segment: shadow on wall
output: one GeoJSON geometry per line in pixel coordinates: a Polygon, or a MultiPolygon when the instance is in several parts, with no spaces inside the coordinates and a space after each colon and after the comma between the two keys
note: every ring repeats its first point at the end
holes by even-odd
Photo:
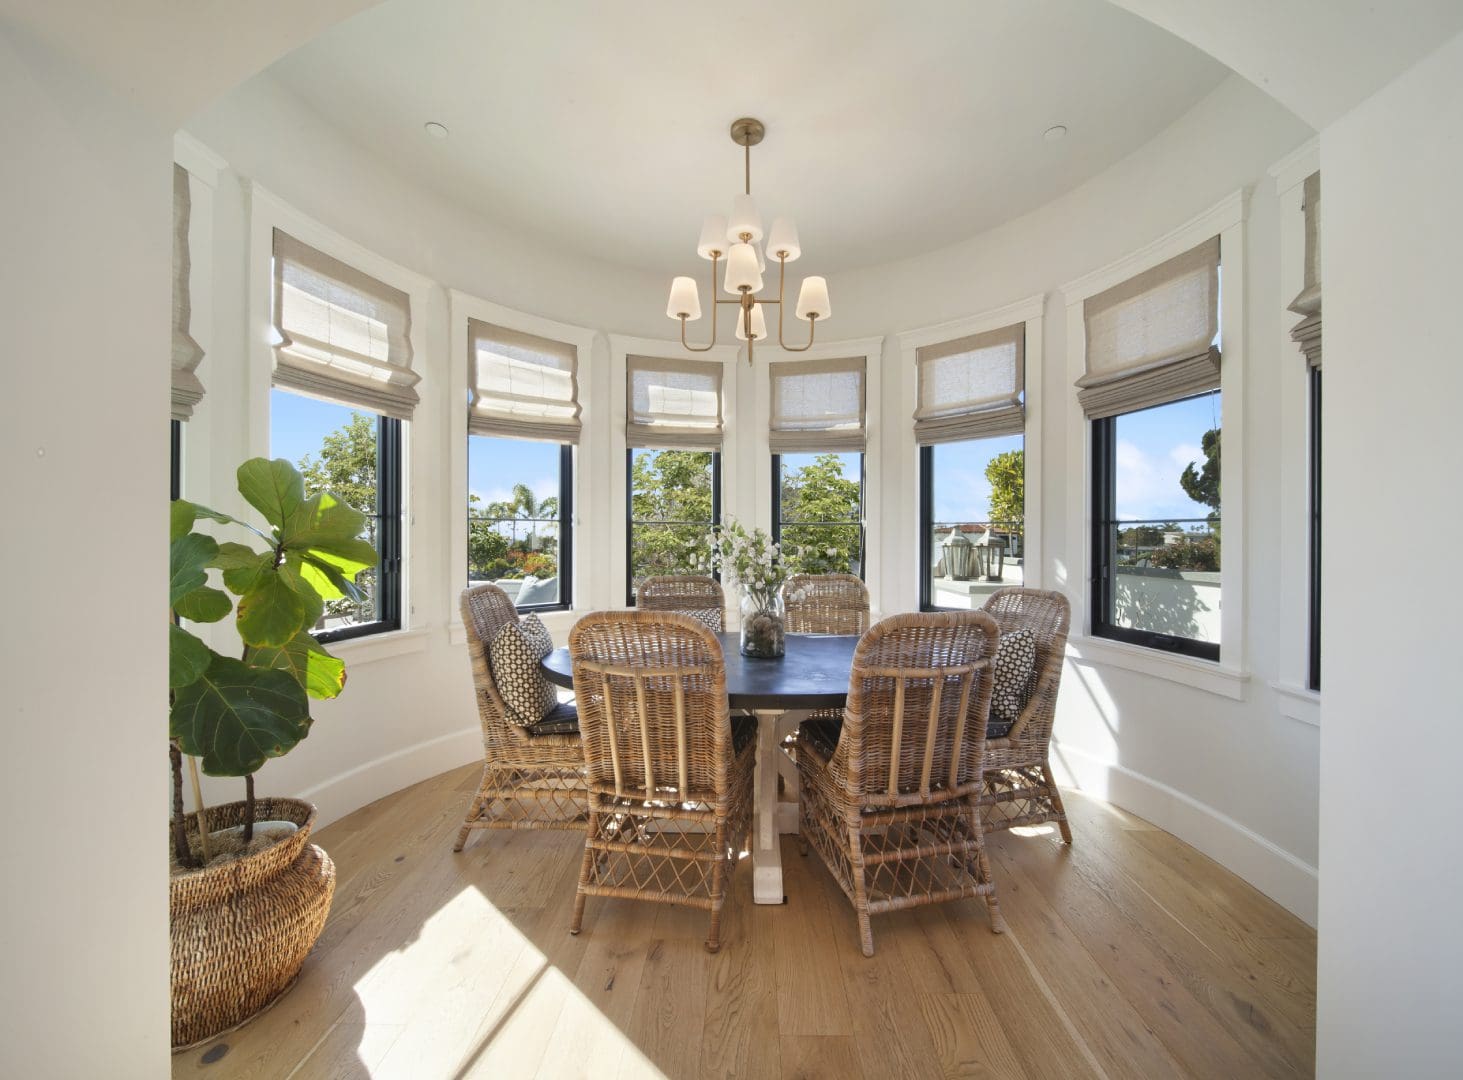
{"type": "Polygon", "coordinates": [[[1210,642],[1220,641],[1220,590],[1218,573],[1154,568],[1125,568],[1117,569],[1113,584],[1114,618],[1116,625],[1210,642]]]}

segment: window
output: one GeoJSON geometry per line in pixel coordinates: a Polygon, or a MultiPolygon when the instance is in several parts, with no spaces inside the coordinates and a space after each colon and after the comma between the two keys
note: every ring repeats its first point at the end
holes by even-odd
{"type": "Polygon", "coordinates": [[[785,562],[795,573],[851,573],[864,576],[864,454],[847,452],[773,454],[773,541],[781,545],[785,562]]]}
{"type": "Polygon", "coordinates": [[[1024,436],[1009,435],[927,445],[920,448],[921,576],[921,610],[978,609],[995,589],[1024,584],[1025,481],[1024,436]]]}
{"type": "Polygon", "coordinates": [[[378,567],[362,572],[357,579],[366,596],[360,603],[344,599],[329,601],[314,633],[322,641],[340,640],[401,628],[402,487],[401,482],[401,420],[275,388],[271,392],[271,456],[290,459],[304,476],[307,495],[329,490],[367,516],[363,538],[377,548],[378,567]]]}
{"type": "Polygon", "coordinates": [[[720,523],[720,452],[701,450],[632,448],[627,451],[627,604],[634,605],[637,582],[648,576],[699,572],[696,560],[713,526],[720,523]]]}
{"type": "Polygon", "coordinates": [[[181,498],[182,483],[182,423],[175,419],[170,422],[170,500],[176,500],[181,498]]]}
{"type": "Polygon", "coordinates": [[[1220,441],[1221,393],[1216,391],[1093,421],[1093,634],[1210,660],[1219,659],[1221,566],[1220,441]]]}
{"type": "Polygon", "coordinates": [[[573,448],[567,444],[522,439],[472,435],[468,439],[468,581],[495,581],[512,594],[519,609],[566,609],[572,606],[572,538],[573,448]]]}
{"type": "Polygon", "coordinates": [[[1321,368],[1318,364],[1309,368],[1309,474],[1308,478],[1309,512],[1309,612],[1308,639],[1308,688],[1314,691],[1321,690],[1321,608],[1322,442],[1322,381],[1321,368]]]}

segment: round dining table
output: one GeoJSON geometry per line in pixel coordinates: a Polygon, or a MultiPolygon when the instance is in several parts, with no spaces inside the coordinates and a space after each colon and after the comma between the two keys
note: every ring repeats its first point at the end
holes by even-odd
{"type": "MultiPolygon", "coordinates": [[[[798,779],[795,767],[781,747],[782,741],[811,711],[842,708],[846,701],[850,670],[859,635],[786,635],[784,657],[771,659],[742,656],[738,632],[718,633],[724,656],[730,709],[752,711],[758,722],[755,777],[752,851],[754,901],[765,905],[785,902],[779,835],[798,832],[798,779]],[[778,776],[782,777],[787,802],[779,799],[778,776]]],[[[572,662],[567,647],[554,648],[539,664],[549,682],[569,689],[573,685],[572,662]]]]}

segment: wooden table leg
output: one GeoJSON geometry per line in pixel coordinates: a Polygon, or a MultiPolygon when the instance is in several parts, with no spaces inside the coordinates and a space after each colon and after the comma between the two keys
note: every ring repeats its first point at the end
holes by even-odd
{"type": "Polygon", "coordinates": [[[753,888],[754,901],[759,904],[782,904],[785,900],[783,885],[779,831],[777,825],[779,758],[783,754],[778,744],[778,721],[781,715],[780,710],[757,710],[756,714],[758,726],[754,786],[754,806],[752,836],[753,888]]]}

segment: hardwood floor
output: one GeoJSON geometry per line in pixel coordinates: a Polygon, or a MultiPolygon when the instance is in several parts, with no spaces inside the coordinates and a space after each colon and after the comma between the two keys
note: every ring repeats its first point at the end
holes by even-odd
{"type": "Polygon", "coordinates": [[[1072,793],[1068,798],[1076,843],[1065,849],[1050,832],[997,835],[989,841],[1008,934],[991,935],[983,901],[949,904],[874,918],[876,957],[861,957],[853,911],[815,855],[799,858],[795,839],[784,837],[787,905],[769,908],[751,903],[749,864],[738,867],[723,918],[723,950],[715,957],[703,951],[704,911],[591,897],[580,937],[567,934],[583,842],[572,832],[479,832],[461,855],[450,849],[479,769],[454,770],[370,805],[318,834],[338,866],[332,915],[294,990],[250,1025],[173,1059],[174,1077],[244,1078],[687,1077],[1025,1077],[1307,1077],[1314,1072],[1315,934],[1304,924],[1195,850],[1119,809],[1072,793]]]}

